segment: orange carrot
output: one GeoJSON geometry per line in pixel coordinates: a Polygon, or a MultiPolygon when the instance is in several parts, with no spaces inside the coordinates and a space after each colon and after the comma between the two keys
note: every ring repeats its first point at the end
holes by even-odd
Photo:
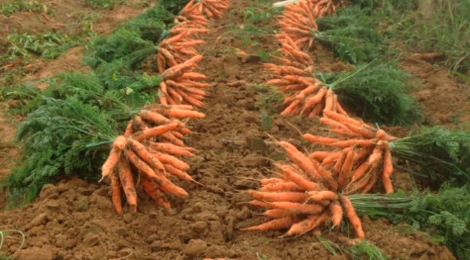
{"type": "Polygon", "coordinates": [[[139,142],[131,139],[130,138],[128,142],[131,148],[140,158],[141,159],[150,166],[155,168],[159,170],[159,171],[163,171],[165,170],[163,164],[149,152],[145,146],[139,142]]]}
{"type": "Polygon", "coordinates": [[[177,168],[170,164],[164,164],[165,170],[172,175],[178,178],[188,182],[193,182],[194,180],[189,174],[177,168]]]}
{"type": "Polygon", "coordinates": [[[166,154],[154,152],[153,155],[164,164],[170,164],[179,169],[183,171],[185,171],[189,170],[190,166],[186,163],[173,156],[166,154]]]}
{"type": "Polygon", "coordinates": [[[284,141],[280,141],[279,144],[282,147],[286,150],[292,162],[299,166],[299,167],[313,178],[318,179],[322,177],[316,172],[313,164],[311,160],[305,155],[301,152],[293,145],[289,143],[284,141]]]}
{"type": "Polygon", "coordinates": [[[246,231],[261,231],[280,230],[285,229],[293,225],[296,221],[296,219],[291,217],[284,217],[286,218],[275,219],[257,226],[250,227],[241,229],[241,230],[246,231]]]}
{"type": "Polygon", "coordinates": [[[105,162],[102,167],[102,179],[106,177],[112,173],[115,167],[119,161],[122,150],[124,149],[127,144],[127,140],[128,139],[123,136],[118,136],[115,140],[113,146],[113,147],[110,152],[110,154],[108,158],[105,162]]]}
{"type": "Polygon", "coordinates": [[[178,122],[172,122],[172,123],[147,129],[148,130],[140,131],[135,133],[130,137],[137,141],[142,141],[150,138],[153,137],[161,135],[169,131],[175,130],[182,123],[178,122]]]}
{"type": "Polygon", "coordinates": [[[304,139],[309,142],[314,144],[329,145],[330,145],[339,141],[341,141],[340,139],[330,138],[326,137],[316,136],[309,134],[304,134],[304,139]]]}
{"type": "Polygon", "coordinates": [[[318,202],[324,200],[328,200],[333,201],[338,200],[338,197],[334,192],[330,191],[312,191],[308,192],[308,196],[310,196],[310,199],[316,202],[318,202]]]}
{"type": "Polygon", "coordinates": [[[338,227],[338,229],[341,225],[342,220],[343,216],[343,211],[341,206],[339,202],[338,201],[334,201],[330,204],[329,208],[332,219],[333,227],[338,227]]]}
{"type": "Polygon", "coordinates": [[[134,152],[130,150],[126,150],[125,154],[132,164],[136,167],[139,172],[141,172],[150,179],[159,181],[159,177],[150,166],[137,156],[134,152]]]}
{"type": "Polygon", "coordinates": [[[311,159],[321,162],[330,155],[331,155],[331,152],[321,151],[316,151],[314,152],[310,155],[310,157],[311,159]]]}
{"type": "Polygon", "coordinates": [[[363,232],[361,220],[358,217],[353,205],[347,196],[341,196],[340,199],[341,204],[350,222],[355,230],[357,235],[359,239],[364,239],[365,237],[364,230],[363,232]]]}
{"type": "Polygon", "coordinates": [[[128,204],[130,205],[132,213],[137,211],[137,195],[129,162],[125,159],[124,158],[119,161],[119,165],[118,165],[120,181],[122,183],[124,192],[126,196],[128,204]]]}
{"type": "Polygon", "coordinates": [[[248,190],[247,193],[255,199],[257,200],[271,202],[279,202],[283,201],[294,202],[300,202],[300,203],[304,202],[308,199],[308,195],[306,193],[298,192],[259,192],[252,190],[248,190]]]}
{"type": "Polygon", "coordinates": [[[282,183],[275,183],[266,185],[260,188],[259,191],[274,192],[281,192],[285,191],[296,192],[301,192],[306,190],[304,189],[293,182],[284,182],[282,183]]]}
{"type": "Polygon", "coordinates": [[[289,210],[290,211],[297,214],[309,214],[314,215],[320,213],[325,208],[322,206],[317,204],[313,205],[307,204],[302,204],[291,202],[272,202],[271,204],[274,208],[279,209],[289,210]]]}
{"type": "Polygon", "coordinates": [[[286,234],[281,237],[298,235],[304,234],[308,232],[310,227],[312,227],[318,218],[320,216],[316,215],[312,215],[314,216],[310,216],[303,220],[297,223],[293,224],[286,234]]]}
{"type": "Polygon", "coordinates": [[[172,155],[176,155],[186,157],[192,157],[196,156],[191,152],[196,150],[195,149],[184,147],[179,146],[168,143],[154,142],[148,142],[148,141],[144,143],[150,148],[154,150],[162,153],[166,153],[172,155]]]}
{"type": "Polygon", "coordinates": [[[142,185],[142,186],[146,194],[155,201],[156,205],[161,206],[162,206],[168,209],[172,207],[170,205],[166,200],[156,184],[151,180],[144,177],[141,179],[142,185]]]}
{"type": "Polygon", "coordinates": [[[121,197],[121,193],[120,182],[118,178],[113,171],[110,175],[111,180],[112,194],[112,199],[115,210],[118,215],[122,215],[123,213],[121,197]]]}
{"type": "Polygon", "coordinates": [[[282,166],[278,166],[283,172],[285,178],[296,184],[301,187],[307,190],[316,190],[320,189],[320,185],[317,184],[308,180],[304,177],[296,172],[293,168],[284,165],[282,166]]]}
{"type": "Polygon", "coordinates": [[[276,209],[270,209],[265,212],[265,215],[270,218],[274,218],[277,219],[291,216],[292,214],[292,213],[286,210],[276,209]]]}

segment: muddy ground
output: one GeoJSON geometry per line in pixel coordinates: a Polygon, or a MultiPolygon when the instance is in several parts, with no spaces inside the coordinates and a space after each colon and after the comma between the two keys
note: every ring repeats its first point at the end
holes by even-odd
{"type": "MultiPolygon", "coordinates": [[[[260,223],[265,219],[259,211],[250,208],[244,204],[249,198],[241,191],[257,187],[257,181],[261,176],[273,176],[272,160],[281,160],[285,157],[272,143],[274,139],[288,140],[300,148],[308,148],[307,144],[302,142],[298,130],[305,132],[315,132],[322,131],[315,120],[309,121],[297,118],[282,119],[274,114],[269,130],[260,113],[260,103],[266,91],[255,86],[267,80],[267,75],[263,73],[261,60],[255,56],[245,61],[240,60],[230,49],[239,48],[249,53],[258,53],[256,48],[248,47],[230,34],[226,33],[228,28],[243,21],[243,10],[251,1],[233,0],[233,7],[225,18],[211,24],[211,34],[205,37],[208,44],[200,48],[205,59],[200,69],[215,85],[206,101],[206,119],[191,122],[195,134],[189,138],[187,144],[199,150],[198,157],[190,161],[192,177],[204,185],[180,183],[191,195],[187,200],[172,200],[173,209],[167,210],[157,207],[145,196],[140,196],[139,213],[115,216],[112,205],[109,186],[103,183],[88,183],[79,179],[65,180],[55,185],[46,185],[36,202],[21,209],[0,212],[0,230],[14,229],[21,230],[26,236],[24,248],[13,258],[19,260],[52,260],[145,259],[180,260],[201,259],[205,257],[228,257],[247,260],[266,259],[273,260],[302,259],[346,259],[341,255],[333,255],[311,234],[296,238],[280,239],[281,232],[250,233],[238,229],[260,223]],[[231,87],[227,84],[242,79],[246,84],[231,87]]],[[[457,122],[441,120],[464,105],[468,106],[468,94],[455,94],[466,87],[448,75],[445,69],[419,61],[403,61],[403,68],[424,81],[422,86],[415,94],[424,106],[428,118],[440,124],[452,124],[457,127],[457,122]]],[[[386,221],[363,219],[365,230],[368,239],[392,259],[440,260],[455,259],[445,247],[432,243],[428,235],[413,231],[405,226],[394,226],[386,221]]],[[[325,70],[336,71],[348,70],[349,66],[333,59],[330,53],[322,49],[311,51],[325,70]]],[[[0,255],[8,255],[16,251],[21,243],[20,235],[12,235],[0,255]]],[[[324,230],[323,237],[339,244],[345,244],[347,234],[324,230]]],[[[272,51],[277,48],[276,41],[271,35],[260,40],[265,51],[272,51]]],[[[5,120],[0,122],[2,135],[14,135],[14,129],[5,120]]],[[[8,173],[5,169],[7,165],[1,159],[3,176],[8,173]]],[[[468,122],[468,114],[457,118],[463,122],[468,122]]],[[[407,177],[397,173],[396,182],[407,177]]],[[[10,154],[11,148],[0,148],[10,154]]]]}

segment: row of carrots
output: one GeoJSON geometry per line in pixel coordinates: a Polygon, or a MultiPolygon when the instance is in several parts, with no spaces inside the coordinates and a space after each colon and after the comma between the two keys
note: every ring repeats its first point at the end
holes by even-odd
{"type": "Polygon", "coordinates": [[[330,0],[302,0],[297,5],[286,6],[284,14],[279,22],[281,29],[277,37],[281,47],[282,57],[272,57],[277,63],[268,63],[264,65],[266,71],[273,76],[266,85],[275,86],[285,97],[285,109],[281,112],[281,116],[304,116],[310,118],[320,117],[320,123],[328,127],[331,133],[339,137],[334,138],[305,134],[304,139],[313,144],[334,148],[329,151],[316,151],[310,154],[304,154],[293,145],[287,142],[277,142],[289,155],[291,164],[276,164],[278,177],[261,180],[261,188],[257,191],[247,191],[254,198],[248,204],[266,210],[264,214],[272,220],[263,224],[245,229],[258,231],[273,230],[288,230],[284,236],[297,236],[312,231],[317,235],[321,234],[321,228],[328,224],[335,228],[339,228],[344,218],[348,219],[359,241],[365,237],[361,221],[347,195],[362,193],[369,193],[381,180],[387,194],[394,192],[390,178],[393,172],[391,145],[397,139],[383,131],[349,116],[338,100],[333,87],[323,83],[314,76],[314,63],[310,55],[303,50],[311,47],[317,27],[315,20],[335,13],[337,6],[330,0]]]}
{"type": "Polygon", "coordinates": [[[115,139],[109,156],[102,167],[102,179],[109,176],[111,183],[113,204],[117,214],[123,214],[122,192],[124,194],[131,212],[137,211],[137,186],[141,185],[144,192],[159,206],[171,208],[167,195],[182,198],[189,196],[186,191],[173,182],[175,178],[190,182],[196,182],[188,173],[190,166],[180,158],[194,158],[195,149],[185,145],[184,139],[191,131],[182,120],[205,118],[204,114],[194,109],[204,107],[203,100],[206,95],[204,89],[213,86],[202,82],[208,79],[204,74],[194,71],[203,58],[195,48],[205,42],[199,37],[209,31],[206,27],[209,19],[221,18],[224,12],[229,8],[230,0],[191,0],[175,19],[176,26],[171,29],[168,38],[160,42],[157,60],[158,73],[163,77],[159,90],[160,104],[146,106],[129,122],[124,134],[115,139]]]}

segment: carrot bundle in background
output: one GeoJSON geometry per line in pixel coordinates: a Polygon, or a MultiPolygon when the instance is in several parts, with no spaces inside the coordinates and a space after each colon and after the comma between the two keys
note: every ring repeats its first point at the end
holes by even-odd
{"type": "Polygon", "coordinates": [[[318,27],[315,20],[323,17],[326,15],[333,15],[336,11],[336,7],[332,0],[303,0],[296,4],[285,6],[285,11],[281,19],[278,24],[281,28],[281,32],[286,34],[293,40],[297,47],[302,48],[308,43],[309,48],[312,46],[314,38],[314,32],[318,31],[318,27]]]}
{"type": "Polygon", "coordinates": [[[257,226],[247,228],[243,230],[261,231],[274,230],[288,230],[284,236],[291,236],[302,235],[312,231],[319,233],[322,227],[330,224],[334,227],[339,228],[343,220],[343,214],[348,219],[355,231],[358,238],[363,239],[365,235],[362,229],[362,225],[348,197],[341,192],[337,193],[338,187],[338,177],[331,171],[324,168],[321,164],[305,155],[289,142],[279,142],[280,146],[287,152],[292,163],[291,165],[281,164],[275,164],[279,171],[279,178],[270,178],[261,180],[262,187],[257,191],[250,190],[246,192],[255,199],[248,204],[266,209],[265,215],[273,220],[257,226]]]}
{"type": "Polygon", "coordinates": [[[157,205],[169,208],[170,206],[166,196],[170,195],[183,198],[188,196],[187,192],[172,182],[171,178],[179,179],[190,182],[195,181],[187,172],[190,166],[177,157],[193,157],[196,149],[184,146],[184,136],[191,132],[179,119],[203,118],[204,114],[193,110],[191,106],[171,106],[151,105],[142,110],[129,124],[124,135],[117,137],[109,156],[102,168],[102,178],[111,177],[113,203],[117,213],[122,215],[121,187],[132,211],[137,211],[137,203],[136,180],[139,179],[145,193],[155,201],[157,205]]]}
{"type": "Polygon", "coordinates": [[[199,62],[202,61],[202,56],[198,55],[182,63],[168,69],[162,73],[162,80],[159,91],[160,97],[160,103],[164,105],[173,105],[188,104],[195,107],[204,107],[203,100],[207,94],[204,89],[212,86],[212,85],[199,82],[208,79],[205,75],[200,73],[194,72],[194,70],[199,62]]]}
{"type": "Polygon", "coordinates": [[[273,86],[277,86],[279,91],[286,95],[285,101],[286,109],[280,114],[284,116],[291,116],[302,115],[310,118],[314,118],[322,114],[322,112],[329,111],[337,112],[344,115],[347,114],[338,101],[338,97],[333,91],[331,87],[329,87],[313,76],[313,62],[308,54],[300,50],[289,36],[281,33],[278,38],[282,45],[281,50],[285,58],[275,58],[281,65],[270,63],[264,64],[265,69],[273,75],[273,79],[268,81],[267,84],[273,86]]]}

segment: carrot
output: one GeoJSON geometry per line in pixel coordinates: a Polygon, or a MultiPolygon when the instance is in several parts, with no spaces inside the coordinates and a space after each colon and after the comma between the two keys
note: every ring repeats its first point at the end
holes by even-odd
{"type": "Polygon", "coordinates": [[[285,234],[281,237],[289,236],[300,235],[308,232],[310,227],[314,225],[314,224],[318,218],[318,215],[312,215],[314,216],[310,216],[303,220],[291,226],[291,227],[286,234],[285,234]]]}
{"type": "Polygon", "coordinates": [[[386,192],[386,194],[390,194],[394,192],[394,189],[392,183],[390,179],[390,176],[383,175],[382,177],[382,181],[386,192]]]}
{"type": "Polygon", "coordinates": [[[371,166],[369,162],[365,162],[361,164],[354,173],[351,180],[353,182],[355,182],[364,176],[369,170],[371,166]]]}
{"type": "Polygon", "coordinates": [[[312,134],[304,134],[304,139],[309,142],[315,144],[330,145],[339,141],[341,141],[340,139],[324,137],[311,135],[312,134]]]}
{"type": "Polygon", "coordinates": [[[181,119],[191,118],[194,119],[204,118],[205,116],[204,114],[196,111],[183,110],[177,109],[170,109],[164,111],[166,115],[176,118],[181,119]]]}
{"type": "Polygon", "coordinates": [[[118,215],[122,215],[123,213],[121,197],[121,193],[120,182],[118,178],[115,174],[114,172],[110,174],[112,191],[112,199],[115,210],[118,215]]]}
{"type": "Polygon", "coordinates": [[[164,164],[165,170],[172,175],[178,178],[188,182],[193,182],[194,180],[189,174],[177,168],[170,164],[164,164]]]}
{"type": "Polygon", "coordinates": [[[285,178],[303,188],[307,190],[316,190],[320,189],[320,185],[317,184],[308,180],[304,177],[296,172],[295,171],[295,170],[287,166],[278,166],[283,172],[285,178]]]}
{"type": "Polygon", "coordinates": [[[301,152],[293,145],[289,143],[284,141],[279,141],[279,145],[286,150],[292,162],[299,166],[299,167],[313,178],[318,179],[322,177],[316,172],[313,164],[311,160],[301,152]]]}
{"type": "Polygon", "coordinates": [[[119,161],[122,150],[124,149],[127,144],[127,140],[128,139],[123,136],[118,136],[115,140],[113,144],[113,148],[111,149],[110,154],[106,161],[105,162],[102,167],[102,179],[106,177],[112,173],[115,167],[119,161]]]}
{"type": "Polygon", "coordinates": [[[142,110],[139,114],[143,120],[151,122],[156,124],[160,124],[169,122],[170,120],[164,116],[159,113],[149,111],[145,110],[142,110]]]}
{"type": "Polygon", "coordinates": [[[269,203],[257,200],[251,200],[253,201],[250,201],[247,203],[253,206],[258,207],[265,209],[271,209],[273,208],[269,203]]]}
{"type": "Polygon", "coordinates": [[[315,118],[320,115],[324,108],[324,103],[322,100],[321,102],[317,104],[308,116],[308,118],[315,118]]]}
{"type": "Polygon", "coordinates": [[[316,202],[318,202],[324,200],[328,200],[333,201],[338,200],[338,197],[334,192],[330,191],[312,191],[307,193],[310,199],[316,202]]]}
{"type": "Polygon", "coordinates": [[[317,204],[313,205],[307,204],[302,204],[291,202],[272,202],[271,205],[276,209],[281,209],[288,210],[294,213],[299,214],[310,214],[312,215],[320,213],[325,208],[322,206],[317,204]]]}
{"type": "Polygon", "coordinates": [[[371,147],[377,144],[373,141],[360,139],[350,139],[348,140],[342,140],[331,144],[331,146],[346,148],[347,147],[359,146],[366,147],[371,147]]]}
{"type": "Polygon", "coordinates": [[[161,137],[170,142],[178,146],[183,147],[185,146],[184,142],[176,137],[173,132],[167,132],[163,134],[162,133],[161,137]]]}
{"type": "Polygon", "coordinates": [[[310,160],[315,170],[322,178],[328,185],[329,187],[335,191],[337,190],[338,186],[336,181],[334,180],[333,175],[330,171],[327,170],[321,165],[316,161],[312,160],[310,160]]]}
{"type": "Polygon", "coordinates": [[[284,217],[286,218],[275,219],[257,226],[250,227],[246,228],[242,228],[241,230],[246,231],[261,231],[280,230],[285,229],[295,224],[296,220],[295,218],[289,217],[284,217]]]}
{"type": "Polygon", "coordinates": [[[331,111],[326,111],[325,114],[325,116],[329,118],[338,122],[345,122],[350,123],[357,126],[362,126],[366,127],[370,130],[374,129],[373,128],[368,126],[368,125],[347,116],[331,111]]]}
{"type": "Polygon", "coordinates": [[[277,219],[291,216],[292,214],[292,213],[286,210],[278,209],[270,209],[265,212],[265,215],[270,218],[274,218],[277,219]]]}
{"type": "Polygon", "coordinates": [[[139,172],[141,172],[150,179],[154,179],[158,181],[160,181],[160,179],[151,167],[136,155],[133,151],[129,150],[126,150],[125,154],[132,164],[136,167],[139,172]]]}
{"type": "Polygon", "coordinates": [[[119,172],[120,182],[122,183],[124,192],[126,196],[128,204],[130,205],[132,213],[137,211],[137,195],[129,162],[125,159],[121,159],[118,166],[119,172]]]}
{"type": "Polygon", "coordinates": [[[183,147],[171,144],[170,143],[152,142],[148,141],[144,143],[150,148],[154,150],[162,153],[166,153],[172,155],[176,155],[186,157],[192,157],[196,156],[191,152],[196,150],[195,149],[191,149],[187,147],[183,147]]]}
{"type": "Polygon", "coordinates": [[[338,159],[341,155],[341,151],[336,151],[334,152],[333,152],[323,160],[323,165],[327,165],[333,163],[334,163],[334,161],[338,159]]]}
{"type": "Polygon", "coordinates": [[[377,174],[373,174],[371,178],[368,181],[367,185],[362,189],[361,193],[364,194],[368,193],[375,185],[377,183],[378,179],[378,178],[377,174]]]}
{"type": "Polygon", "coordinates": [[[348,197],[343,195],[344,196],[340,196],[340,201],[343,208],[350,222],[355,230],[357,235],[359,239],[364,239],[365,235],[363,230],[361,221],[357,215],[357,214],[352,203],[351,202],[348,197]]]}
{"type": "Polygon", "coordinates": [[[294,111],[300,107],[301,101],[300,100],[296,100],[290,104],[282,113],[281,111],[281,116],[286,116],[295,115],[294,111]]]}
{"type": "Polygon", "coordinates": [[[346,181],[352,170],[354,165],[353,164],[353,160],[355,156],[355,151],[352,149],[351,149],[346,156],[346,158],[342,168],[341,169],[338,180],[338,183],[341,190],[343,189],[346,184],[346,181]]]}
{"type": "Polygon", "coordinates": [[[279,178],[263,178],[265,179],[261,179],[260,182],[263,186],[271,184],[279,183],[283,183],[287,181],[284,180],[279,178]]]}
{"type": "Polygon", "coordinates": [[[390,148],[388,148],[385,150],[384,161],[384,168],[383,175],[386,176],[390,177],[392,175],[394,168],[393,163],[392,156],[390,148]]]}
{"type": "Polygon", "coordinates": [[[125,134],[124,132],[124,137],[128,138],[129,137],[132,135],[133,132],[132,123],[133,125],[132,120],[130,120],[126,127],[125,134]]]}
{"type": "Polygon", "coordinates": [[[281,192],[285,191],[296,192],[301,192],[306,190],[304,189],[293,182],[284,182],[282,183],[275,183],[266,185],[263,187],[259,189],[259,191],[272,192],[281,192]]]}
{"type": "Polygon", "coordinates": [[[168,209],[171,208],[171,207],[167,200],[166,200],[156,184],[151,180],[144,177],[144,178],[141,179],[143,189],[148,196],[155,201],[156,205],[161,206],[168,209]]]}
{"type": "Polygon", "coordinates": [[[165,169],[162,163],[150,153],[144,145],[137,141],[131,139],[130,138],[128,142],[131,148],[140,158],[141,159],[150,166],[159,170],[160,171],[164,171],[165,169]]]}
{"type": "Polygon", "coordinates": [[[330,213],[332,217],[333,228],[334,227],[340,228],[343,216],[343,211],[341,206],[339,202],[338,201],[334,201],[330,204],[329,209],[330,213]]]}
{"type": "Polygon", "coordinates": [[[186,163],[173,156],[166,154],[154,152],[153,155],[164,164],[168,164],[172,165],[178,169],[185,171],[189,170],[190,166],[186,163]]]}
{"type": "Polygon", "coordinates": [[[337,175],[342,174],[340,173],[346,159],[346,157],[350,150],[353,148],[349,147],[343,150],[342,150],[341,154],[336,163],[334,167],[334,171],[335,171],[337,175]]]}
{"type": "Polygon", "coordinates": [[[313,152],[310,156],[311,159],[321,162],[323,162],[323,160],[331,154],[331,152],[321,151],[317,151],[313,152]]]}
{"type": "Polygon", "coordinates": [[[147,129],[148,130],[140,131],[135,133],[130,137],[137,141],[142,141],[150,138],[153,137],[161,135],[169,131],[175,130],[182,123],[178,122],[171,122],[171,123],[147,129]]]}
{"type": "Polygon", "coordinates": [[[247,193],[255,199],[257,200],[271,202],[278,202],[282,201],[295,202],[300,202],[300,203],[304,202],[308,199],[308,195],[306,193],[298,192],[259,192],[252,190],[248,190],[247,193]]]}

